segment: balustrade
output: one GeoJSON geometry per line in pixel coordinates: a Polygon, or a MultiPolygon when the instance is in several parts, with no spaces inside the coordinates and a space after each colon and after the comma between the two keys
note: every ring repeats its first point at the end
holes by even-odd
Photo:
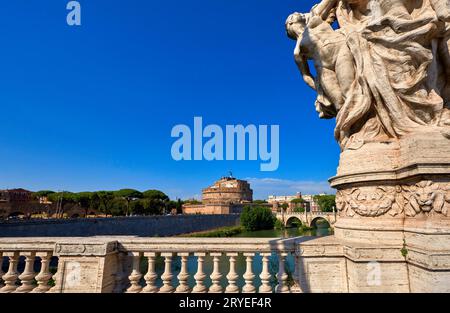
{"type": "Polygon", "coordinates": [[[49,270],[52,252],[48,251],[49,252],[15,251],[7,251],[3,252],[0,252],[0,277],[2,282],[0,285],[0,293],[27,293],[31,292],[36,293],[43,293],[47,292],[51,289],[51,285],[49,283],[53,276],[49,270]],[[25,265],[22,273],[19,273],[18,268],[19,261],[23,256],[25,265]],[[1,269],[4,262],[6,260],[8,269],[5,274],[1,269]],[[39,263],[39,272],[35,272],[35,263],[39,263]]]}
{"type": "MultiPolygon", "coordinates": [[[[149,238],[129,239],[122,237],[116,240],[121,243],[116,250],[107,254],[114,262],[108,262],[108,268],[104,266],[98,267],[101,271],[109,271],[105,277],[109,277],[110,292],[147,293],[235,293],[239,292],[252,293],[291,292],[288,280],[289,276],[285,269],[288,255],[295,256],[295,240],[291,239],[282,240],[278,239],[246,238],[233,239],[213,238],[202,239],[194,238],[149,238]],[[277,285],[272,278],[276,276],[278,283],[277,285]]],[[[61,258],[55,241],[33,250],[32,239],[25,244],[5,244],[0,238],[0,259],[5,263],[3,267],[6,273],[0,271],[0,292],[5,293],[15,292],[20,293],[29,293],[64,292],[67,284],[63,283],[68,279],[64,264],[80,262],[80,271],[86,269],[82,263],[86,258],[83,251],[90,251],[86,248],[90,243],[90,238],[83,238],[84,243],[76,243],[73,249],[66,250],[68,259],[61,263],[62,269],[57,268],[56,273],[51,268],[52,258],[61,258]]],[[[292,277],[295,281],[298,277],[298,265],[295,261],[295,272],[292,277]]],[[[77,290],[84,290],[82,278],[77,290]]],[[[96,286],[94,291],[99,291],[102,286],[96,286]]],[[[95,258],[90,261],[101,259],[102,257],[95,258]]],[[[85,275],[80,272],[81,278],[85,275]]],[[[85,287],[89,288],[87,282],[85,287]]]]}

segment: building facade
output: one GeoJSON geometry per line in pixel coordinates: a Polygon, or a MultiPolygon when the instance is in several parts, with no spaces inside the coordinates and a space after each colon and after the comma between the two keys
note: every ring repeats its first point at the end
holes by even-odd
{"type": "Polygon", "coordinates": [[[223,177],[211,186],[202,190],[202,204],[188,204],[183,206],[183,214],[225,214],[240,213],[245,205],[253,202],[253,191],[247,181],[237,179],[231,176],[229,177],[223,177]]]}
{"type": "Polygon", "coordinates": [[[17,188],[19,189],[14,189],[0,190],[0,202],[6,203],[17,202],[27,202],[31,201],[33,197],[32,192],[21,188],[17,188]]]}
{"type": "MultiPolygon", "coordinates": [[[[273,206],[273,211],[280,211],[283,204],[289,204],[288,211],[293,211],[295,206],[291,201],[298,199],[304,199],[304,204],[305,210],[311,212],[317,212],[321,210],[315,198],[316,195],[303,195],[299,192],[294,195],[281,196],[271,195],[268,197],[267,202],[273,206]]],[[[321,195],[326,195],[322,193],[321,195]]]]}

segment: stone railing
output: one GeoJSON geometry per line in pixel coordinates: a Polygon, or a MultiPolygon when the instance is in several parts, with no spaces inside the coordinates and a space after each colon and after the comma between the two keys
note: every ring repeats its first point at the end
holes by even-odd
{"type": "Polygon", "coordinates": [[[0,292],[76,292],[185,293],[189,292],[198,293],[234,293],[239,292],[248,293],[295,292],[298,273],[296,250],[297,239],[241,238],[191,238],[87,237],[84,238],[0,238],[0,254],[6,273],[0,272],[0,292]]]}
{"type": "Polygon", "coordinates": [[[0,263],[0,292],[20,292],[25,293],[29,292],[44,293],[49,291],[52,287],[49,283],[53,276],[50,270],[50,263],[53,262],[57,264],[57,258],[52,258],[54,252],[55,244],[55,240],[27,240],[23,242],[17,239],[0,239],[0,260],[4,261],[0,263]],[[19,261],[23,261],[24,265],[23,271],[19,274],[18,269],[19,261]],[[8,263],[6,274],[4,273],[1,265],[8,263]],[[40,268],[38,272],[35,271],[36,267],[40,268]]]}

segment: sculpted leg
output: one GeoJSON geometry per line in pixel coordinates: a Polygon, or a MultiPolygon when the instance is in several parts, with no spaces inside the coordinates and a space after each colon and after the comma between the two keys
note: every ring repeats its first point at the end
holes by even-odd
{"type": "Polygon", "coordinates": [[[344,100],[347,98],[347,94],[350,89],[353,82],[355,78],[355,71],[353,62],[353,58],[348,48],[347,47],[343,47],[337,56],[336,63],[336,74],[339,85],[341,87],[342,93],[344,100]]]}
{"type": "Polygon", "coordinates": [[[339,110],[343,104],[344,101],[340,86],[335,72],[326,68],[322,68],[320,72],[318,72],[319,82],[324,92],[328,97],[332,103],[333,103],[337,110],[339,110]]]}

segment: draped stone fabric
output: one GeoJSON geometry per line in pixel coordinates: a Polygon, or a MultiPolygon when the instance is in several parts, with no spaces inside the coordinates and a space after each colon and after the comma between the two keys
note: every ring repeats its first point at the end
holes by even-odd
{"type": "Polygon", "coordinates": [[[287,21],[287,29],[290,37],[297,40],[296,59],[297,63],[309,59],[313,60],[319,77],[314,79],[318,97],[316,103],[316,108],[323,118],[336,116],[335,138],[340,142],[342,149],[359,149],[365,142],[389,140],[401,137],[409,133],[434,128],[445,136],[450,136],[450,86],[450,62],[449,47],[450,43],[449,4],[444,0],[324,0],[306,14],[295,13],[287,21]],[[343,45],[338,51],[349,51],[350,58],[341,60],[341,63],[349,62],[343,67],[336,63],[333,69],[325,65],[329,62],[327,53],[309,53],[311,44],[317,49],[330,49],[322,42],[335,38],[325,31],[316,32],[318,16],[324,23],[336,21],[340,27],[332,32],[341,34],[345,40],[341,42],[335,40],[334,45],[343,45]],[[342,103],[328,91],[329,78],[336,80],[330,85],[341,89],[342,103]],[[324,66],[327,71],[334,70],[336,75],[322,76],[324,66]],[[351,75],[344,76],[337,71],[350,71],[351,75]],[[441,7],[440,11],[436,11],[435,7],[441,7]]]}

